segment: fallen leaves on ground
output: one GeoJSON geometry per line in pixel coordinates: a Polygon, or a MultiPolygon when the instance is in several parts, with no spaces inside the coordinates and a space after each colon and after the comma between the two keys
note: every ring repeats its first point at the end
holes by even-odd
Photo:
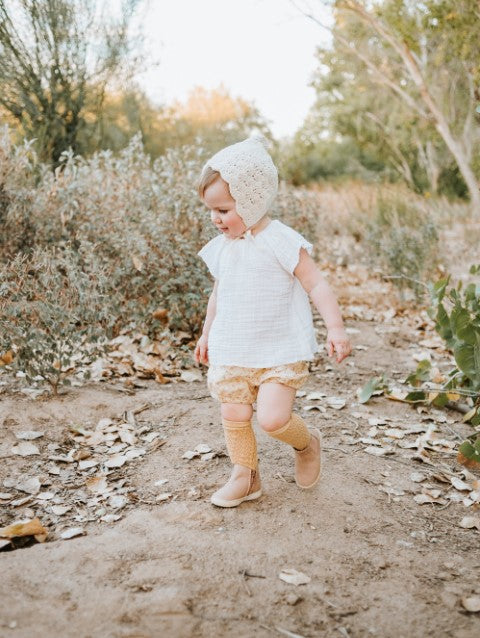
{"type": "MultiPolygon", "coordinates": [[[[167,440],[161,438],[161,424],[138,424],[135,415],[149,407],[148,403],[134,411],[129,411],[116,418],[101,418],[94,428],[81,425],[70,425],[65,444],[50,443],[44,444],[42,450],[35,446],[35,455],[40,455],[45,468],[36,475],[23,474],[3,480],[3,486],[9,492],[0,492],[0,503],[9,507],[12,516],[18,507],[26,507],[24,511],[32,515],[33,522],[28,519],[25,524],[39,524],[40,519],[48,526],[53,536],[57,535],[61,538],[71,538],[80,535],[78,524],[99,520],[108,523],[115,522],[121,518],[120,511],[136,502],[138,497],[134,488],[130,486],[125,467],[140,460],[163,445],[167,440]]],[[[23,440],[12,449],[13,453],[21,452],[24,457],[33,453],[29,439],[41,439],[42,433],[30,431],[18,433],[16,437],[23,440]]],[[[209,446],[202,444],[195,453],[204,458],[213,452],[209,446]]],[[[0,549],[11,549],[10,543],[1,541],[0,549]]],[[[47,533],[42,526],[42,531],[36,532],[32,535],[47,533]]],[[[3,530],[5,535],[10,528],[6,526],[3,530]]]]}

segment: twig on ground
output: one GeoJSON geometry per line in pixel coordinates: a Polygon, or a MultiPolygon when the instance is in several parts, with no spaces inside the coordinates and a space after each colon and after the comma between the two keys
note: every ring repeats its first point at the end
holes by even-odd
{"type": "Polygon", "coordinates": [[[382,278],[387,280],[390,279],[404,279],[415,283],[423,287],[427,290],[429,289],[428,285],[421,281],[407,276],[403,274],[399,274],[401,275],[382,275],[382,278]]]}
{"type": "Polygon", "coordinates": [[[322,449],[327,450],[334,450],[339,451],[345,454],[350,454],[350,452],[341,448],[333,446],[322,446],[322,449]]]}

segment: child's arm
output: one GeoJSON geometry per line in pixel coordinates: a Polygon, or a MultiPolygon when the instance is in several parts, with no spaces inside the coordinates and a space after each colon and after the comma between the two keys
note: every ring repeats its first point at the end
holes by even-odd
{"type": "Polygon", "coordinates": [[[327,282],[321,274],[319,269],[306,250],[303,247],[300,251],[300,257],[298,265],[295,269],[294,274],[299,280],[302,286],[309,295],[313,303],[321,315],[327,327],[327,350],[329,357],[336,353],[336,362],[340,362],[350,354],[351,350],[351,344],[345,331],[341,314],[335,295],[327,282]]]}
{"type": "Polygon", "coordinates": [[[202,332],[202,335],[196,345],[194,353],[194,357],[197,362],[207,364],[208,362],[208,334],[212,323],[216,314],[216,299],[218,283],[218,280],[215,280],[214,288],[209,298],[205,320],[202,332]]]}

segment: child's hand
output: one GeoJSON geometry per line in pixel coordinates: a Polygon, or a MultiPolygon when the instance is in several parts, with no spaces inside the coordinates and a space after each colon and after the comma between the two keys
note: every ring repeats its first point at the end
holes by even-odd
{"type": "Polygon", "coordinates": [[[196,362],[199,363],[208,364],[209,359],[208,358],[208,335],[202,335],[196,345],[194,352],[194,357],[196,362]]]}
{"type": "Polygon", "coordinates": [[[351,353],[352,349],[350,341],[344,329],[345,328],[333,328],[328,330],[327,335],[327,352],[329,357],[332,357],[336,352],[336,360],[338,364],[342,361],[351,353]]]}

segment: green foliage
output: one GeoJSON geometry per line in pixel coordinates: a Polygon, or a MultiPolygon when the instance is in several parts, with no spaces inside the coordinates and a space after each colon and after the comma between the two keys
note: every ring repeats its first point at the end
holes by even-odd
{"type": "Polygon", "coordinates": [[[479,436],[473,444],[469,441],[463,442],[459,447],[459,459],[462,463],[468,467],[476,468],[480,468],[480,438],[479,436]]]}
{"type": "Polygon", "coordinates": [[[378,395],[382,394],[388,388],[388,384],[383,374],[380,376],[371,378],[360,390],[358,394],[358,399],[360,403],[364,403],[368,402],[370,398],[374,395],[378,395]]]}
{"type": "MultiPolygon", "coordinates": [[[[435,329],[453,352],[457,366],[450,387],[466,387],[471,389],[480,396],[480,284],[472,282],[464,287],[461,282],[455,287],[449,287],[449,278],[441,280],[430,286],[432,301],[432,306],[429,312],[435,323],[435,329]]],[[[472,266],[469,272],[473,275],[480,273],[480,266],[472,266]]]]}
{"type": "Polygon", "coordinates": [[[2,62],[0,66],[0,106],[18,126],[26,138],[36,138],[36,147],[43,160],[57,165],[62,152],[71,147],[75,153],[84,152],[87,130],[92,128],[92,121],[96,125],[107,85],[114,80],[124,80],[127,75],[126,68],[131,65],[130,54],[131,43],[128,27],[139,0],[126,0],[118,4],[118,12],[102,0],[46,0],[28,1],[0,0],[0,53],[2,62]]]}
{"type": "MultiPolygon", "coordinates": [[[[480,123],[478,108],[480,23],[476,3],[471,0],[413,3],[402,0],[387,0],[376,3],[336,0],[331,42],[317,49],[318,65],[312,83],[317,98],[289,154],[289,166],[285,173],[298,183],[308,182],[314,174],[322,178],[322,171],[341,167],[347,175],[356,176],[362,168],[378,179],[403,181],[415,192],[464,197],[469,195],[478,208],[478,184],[480,160],[478,146],[480,123]]],[[[318,22],[323,23],[323,15],[318,11],[318,22]]],[[[313,5],[308,13],[316,13],[313,5]]]]}
{"type": "Polygon", "coordinates": [[[169,149],[194,145],[198,147],[202,146],[206,157],[222,147],[239,141],[247,137],[253,129],[261,132],[268,138],[272,138],[267,122],[254,105],[240,98],[234,97],[222,86],[208,91],[199,86],[193,89],[185,101],[167,105],[157,105],[138,87],[132,86],[124,90],[107,92],[100,108],[91,98],[87,106],[88,121],[85,132],[81,136],[81,141],[87,155],[99,150],[109,149],[115,151],[123,149],[135,135],[140,134],[144,149],[153,159],[167,153],[169,149]]]}
{"type": "Polygon", "coordinates": [[[414,293],[417,299],[421,298],[424,292],[424,285],[420,282],[434,268],[438,255],[438,234],[434,221],[426,209],[410,199],[399,196],[380,196],[377,201],[377,208],[375,218],[368,223],[365,238],[366,242],[370,249],[369,255],[372,262],[385,270],[384,274],[393,278],[393,281],[403,293],[405,288],[410,288],[414,293]]]}

